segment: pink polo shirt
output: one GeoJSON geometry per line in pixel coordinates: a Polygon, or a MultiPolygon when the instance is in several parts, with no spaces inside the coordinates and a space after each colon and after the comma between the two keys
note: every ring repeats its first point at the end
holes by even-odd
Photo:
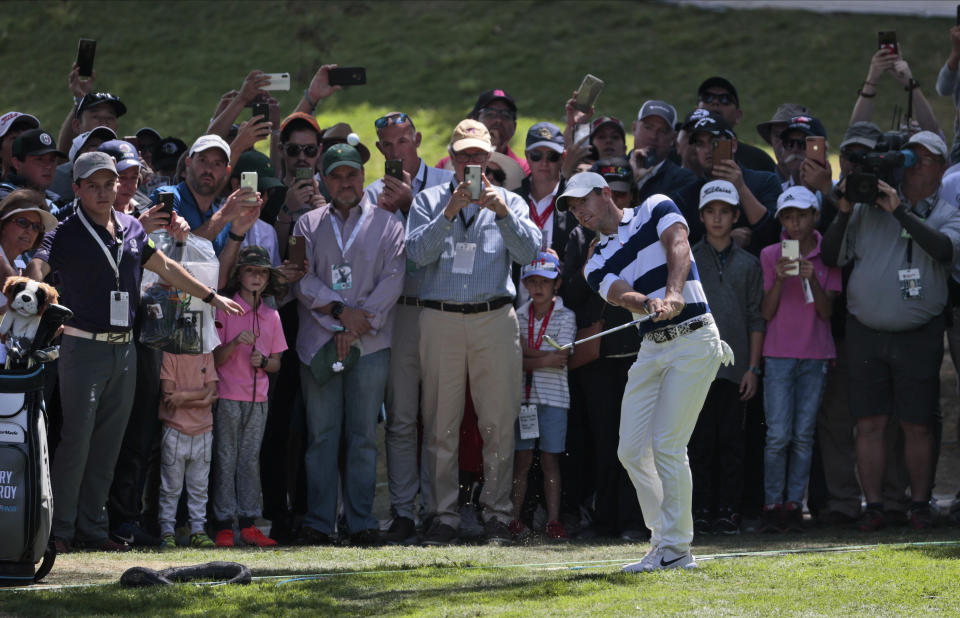
{"type": "MultiPolygon", "coordinates": [[[[835,358],[836,352],[829,322],[820,318],[816,312],[814,303],[806,303],[801,283],[801,277],[787,277],[783,282],[780,300],[776,313],[768,323],[764,340],[763,355],[769,357],[805,359],[824,359],[835,358]]],[[[816,276],[822,288],[828,292],[840,292],[842,287],[841,270],[835,267],[828,267],[823,263],[820,253],[821,235],[814,231],[817,243],[813,251],[803,257],[813,263],[816,276]]],[[[760,256],[763,271],[764,291],[770,290],[776,279],[775,265],[781,254],[780,242],[763,248],[760,256]]]]}
{"type": "MultiPolygon", "coordinates": [[[[223,345],[228,343],[244,330],[250,330],[256,337],[255,347],[265,356],[285,351],[287,347],[278,311],[261,302],[256,314],[238,293],[232,298],[243,308],[243,313],[237,316],[229,315],[218,309],[216,315],[216,322],[218,334],[223,345]]],[[[253,346],[238,344],[228,361],[216,369],[219,376],[218,393],[219,398],[247,402],[254,401],[261,402],[267,400],[269,381],[265,371],[251,366],[250,357],[253,351],[253,346]],[[256,380],[254,389],[254,375],[256,380]]]]}

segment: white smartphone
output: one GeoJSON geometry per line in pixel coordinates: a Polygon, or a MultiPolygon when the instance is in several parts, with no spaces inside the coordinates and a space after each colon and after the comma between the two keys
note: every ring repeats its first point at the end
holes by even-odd
{"type": "Polygon", "coordinates": [[[602,80],[591,74],[587,74],[584,78],[577,92],[577,96],[574,105],[575,108],[584,112],[589,112],[590,108],[594,105],[604,85],[602,80]]]}
{"type": "Polygon", "coordinates": [[[482,173],[481,166],[475,165],[467,165],[465,171],[465,176],[464,181],[470,181],[471,199],[476,200],[480,198],[482,191],[482,173]]]}
{"type": "Polygon", "coordinates": [[[271,73],[265,75],[270,78],[270,83],[263,89],[270,91],[290,91],[290,73],[271,73]]]}
{"type": "MultiPolygon", "coordinates": [[[[785,239],[781,241],[781,255],[792,260],[799,260],[800,256],[799,247],[799,240],[785,239]]],[[[795,262],[788,267],[787,274],[793,276],[799,275],[799,263],[795,262]]]]}
{"type": "Polygon", "coordinates": [[[251,171],[241,172],[240,183],[241,188],[249,188],[256,192],[258,188],[258,176],[257,172],[251,171]]]}
{"type": "Polygon", "coordinates": [[[589,123],[579,123],[575,125],[573,133],[573,139],[575,143],[579,143],[583,138],[589,138],[591,131],[591,127],[589,123]]]}

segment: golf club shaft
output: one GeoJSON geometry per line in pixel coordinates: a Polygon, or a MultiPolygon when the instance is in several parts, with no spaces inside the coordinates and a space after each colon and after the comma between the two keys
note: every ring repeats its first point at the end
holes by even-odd
{"type": "Polygon", "coordinates": [[[631,321],[598,333],[580,340],[573,342],[574,347],[575,346],[583,343],[627,328],[648,320],[652,318],[656,314],[648,314],[631,321]]]}

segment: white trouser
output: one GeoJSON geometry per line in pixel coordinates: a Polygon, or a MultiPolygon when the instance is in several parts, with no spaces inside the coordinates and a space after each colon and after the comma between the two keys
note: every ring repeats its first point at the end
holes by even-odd
{"type": "Polygon", "coordinates": [[[635,363],[630,368],[622,405],[618,454],[634,485],[646,524],[651,531],[651,545],[667,547],[678,553],[688,552],[693,537],[692,504],[692,481],[686,449],[711,383],[715,377],[723,355],[722,344],[715,325],[711,324],[662,344],[644,340],[635,363]]]}

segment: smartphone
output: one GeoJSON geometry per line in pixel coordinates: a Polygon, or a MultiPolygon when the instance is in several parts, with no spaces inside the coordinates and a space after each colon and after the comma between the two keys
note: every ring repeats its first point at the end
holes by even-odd
{"type": "Polygon", "coordinates": [[[90,39],[86,39],[80,38],[78,44],[78,49],[76,62],[79,68],[78,73],[79,77],[86,79],[92,77],[93,66],[96,48],[96,40],[90,39]]]}
{"type": "Polygon", "coordinates": [[[355,85],[362,85],[366,84],[366,72],[365,67],[339,67],[328,70],[328,82],[331,86],[336,85],[342,85],[346,86],[355,85]]]}
{"type": "Polygon", "coordinates": [[[390,176],[398,180],[402,181],[403,177],[402,160],[396,159],[385,160],[385,175],[390,176]]]}
{"type": "Polygon", "coordinates": [[[882,31],[878,32],[878,45],[879,49],[888,49],[894,53],[899,54],[896,31],[882,31]]]}
{"type": "Polygon", "coordinates": [[[270,83],[264,87],[264,90],[273,91],[290,91],[290,73],[272,73],[265,75],[270,78],[270,83]]]}
{"type": "Polygon", "coordinates": [[[174,209],[173,207],[174,195],[172,192],[160,192],[158,195],[158,204],[162,204],[161,212],[165,212],[172,217],[174,209]]]}
{"type": "Polygon", "coordinates": [[[587,74],[583,79],[579,88],[576,99],[574,103],[574,107],[579,110],[587,113],[595,103],[604,86],[604,82],[591,74],[587,74]]]}
{"type": "Polygon", "coordinates": [[[296,266],[303,266],[306,260],[305,249],[305,237],[292,235],[288,239],[288,259],[290,263],[296,266]]]}
{"type": "Polygon", "coordinates": [[[818,163],[822,166],[826,167],[827,163],[825,137],[821,136],[806,136],[806,157],[818,163]]]}
{"type": "Polygon", "coordinates": [[[717,139],[713,141],[713,164],[715,165],[719,162],[725,160],[729,160],[733,158],[732,147],[732,140],[722,139],[717,139]]]}
{"type": "Polygon", "coordinates": [[[482,191],[482,175],[481,166],[475,165],[466,166],[464,181],[470,181],[471,199],[476,200],[480,198],[482,191]]]}
{"type": "Polygon", "coordinates": [[[313,176],[313,172],[311,168],[307,167],[296,167],[295,170],[295,179],[298,180],[311,179],[313,176]]]}
{"type": "Polygon", "coordinates": [[[573,133],[573,139],[576,144],[585,138],[589,138],[591,134],[591,128],[589,123],[579,123],[575,125],[573,133]]]}
{"type": "MultiPolygon", "coordinates": [[[[799,251],[799,241],[791,239],[783,239],[781,242],[781,255],[792,260],[799,260],[800,256],[799,251]]],[[[788,266],[787,270],[787,274],[793,276],[799,275],[799,263],[796,262],[788,266]]]]}
{"type": "Polygon", "coordinates": [[[269,110],[269,104],[264,102],[256,102],[251,105],[252,111],[252,116],[256,116],[258,115],[262,116],[262,121],[264,122],[269,121],[270,117],[269,110]]]}
{"type": "Polygon", "coordinates": [[[258,176],[257,172],[251,171],[241,172],[240,185],[241,188],[249,188],[253,191],[256,192],[258,188],[258,176]]]}

